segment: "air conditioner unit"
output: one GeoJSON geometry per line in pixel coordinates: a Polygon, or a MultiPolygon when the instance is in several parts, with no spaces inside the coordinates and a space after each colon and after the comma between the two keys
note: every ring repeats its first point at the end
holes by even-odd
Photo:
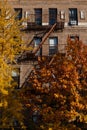
{"type": "Polygon", "coordinates": [[[70,21],[71,26],[72,25],[76,25],[77,23],[77,21],[70,21]]]}

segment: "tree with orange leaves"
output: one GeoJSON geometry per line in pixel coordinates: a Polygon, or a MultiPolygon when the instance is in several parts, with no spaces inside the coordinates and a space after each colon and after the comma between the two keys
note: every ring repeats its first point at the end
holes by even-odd
{"type": "Polygon", "coordinates": [[[85,126],[87,122],[87,103],[86,105],[87,97],[87,46],[86,46],[80,41],[77,38],[73,41],[68,37],[66,49],[67,54],[63,55],[58,53],[54,58],[53,62],[50,65],[48,60],[46,59],[42,59],[42,60],[38,62],[38,65],[33,72],[33,75],[30,76],[29,83],[29,88],[25,89],[25,94],[27,91],[27,96],[23,96],[30,99],[27,104],[26,103],[28,109],[31,108],[34,114],[34,110],[38,113],[35,118],[39,125],[38,124],[40,130],[50,130],[48,129],[57,130],[80,130],[84,128],[85,130],[85,126]]]}

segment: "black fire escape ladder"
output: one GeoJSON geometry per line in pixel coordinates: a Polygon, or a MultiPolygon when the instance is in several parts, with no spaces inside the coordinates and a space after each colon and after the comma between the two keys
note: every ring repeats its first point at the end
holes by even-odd
{"type": "MultiPolygon", "coordinates": [[[[40,44],[37,49],[33,52],[31,52],[35,55],[44,43],[47,38],[48,38],[51,33],[55,28],[56,27],[56,23],[55,23],[48,32],[48,33],[45,34],[42,41],[41,40],[40,44]]],[[[33,75],[34,68],[33,70],[32,68],[30,73],[28,73],[27,77],[26,77],[24,82],[21,87],[27,86],[29,81],[30,76],[33,75]]]]}
{"type": "Polygon", "coordinates": [[[42,46],[51,33],[55,28],[57,24],[55,23],[48,32],[49,33],[46,33],[39,45],[36,50],[31,53],[36,54],[42,46]]]}
{"type": "Polygon", "coordinates": [[[46,30],[39,33],[37,33],[33,36],[32,40],[28,43],[27,47],[33,47],[33,45],[32,45],[34,42],[34,38],[36,37],[43,38],[48,31],[49,28],[46,29],[46,30]]]}
{"type": "MultiPolygon", "coordinates": [[[[22,53],[23,54],[19,54],[21,55],[17,58],[18,63],[19,62],[23,60],[28,59],[26,58],[27,56],[27,52],[32,55],[33,50],[34,46],[34,38],[37,37],[43,38],[46,34],[47,32],[48,34],[49,28],[50,27],[46,28],[47,29],[39,33],[36,33],[31,40],[26,46],[27,48],[31,48],[30,49],[29,51],[24,50],[22,53]]],[[[27,40],[26,44],[28,42],[27,40]]]]}

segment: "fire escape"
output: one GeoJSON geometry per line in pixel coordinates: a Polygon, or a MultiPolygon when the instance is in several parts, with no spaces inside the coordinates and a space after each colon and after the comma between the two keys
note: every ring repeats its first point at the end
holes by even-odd
{"type": "MultiPolygon", "coordinates": [[[[18,62],[21,63],[19,62],[32,61],[37,61],[38,64],[38,57],[42,58],[43,56],[43,54],[40,54],[40,50],[44,44],[45,42],[52,32],[57,31],[57,32],[60,31],[62,32],[64,28],[64,21],[60,21],[56,22],[58,21],[54,22],[51,26],[50,24],[48,25],[37,24],[36,22],[31,22],[27,21],[27,26],[24,30],[25,32],[34,31],[32,32],[37,31],[37,33],[33,36],[32,40],[27,44],[28,49],[30,47],[31,49],[27,51],[24,51],[18,58],[18,62]],[[40,37],[41,39],[41,41],[39,43],[37,47],[35,47],[34,43],[35,37],[40,37]]],[[[30,76],[33,72],[33,68],[30,73],[30,70],[28,75],[27,73],[27,77],[25,79],[24,84],[23,82],[22,86],[26,86],[28,80],[30,76]]],[[[49,61],[49,66],[52,61],[53,58],[54,60],[54,55],[52,55],[49,61]]]]}

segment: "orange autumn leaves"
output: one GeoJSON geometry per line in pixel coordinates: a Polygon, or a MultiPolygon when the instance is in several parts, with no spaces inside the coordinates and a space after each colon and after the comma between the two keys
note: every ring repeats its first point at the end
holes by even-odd
{"type": "MultiPolygon", "coordinates": [[[[39,60],[38,64],[38,68],[35,68],[33,74],[34,75],[30,77],[29,82],[31,84],[29,87],[29,93],[28,98],[31,98],[32,102],[28,102],[32,105],[33,103],[33,107],[35,104],[39,110],[39,111],[42,116],[42,120],[44,128],[49,128],[49,124],[51,124],[53,129],[59,129],[61,126],[61,130],[63,130],[63,128],[69,129],[68,126],[69,124],[70,126],[72,122],[72,126],[75,125],[74,122],[77,122],[77,124],[81,122],[86,123],[87,121],[87,107],[86,102],[87,98],[86,93],[87,95],[87,56],[86,58],[87,52],[87,47],[80,41],[76,38],[75,40],[72,41],[68,36],[66,50],[66,54],[64,55],[57,53],[52,63],[49,66],[49,60],[45,59],[47,58],[42,58],[42,60],[39,60]],[[38,103],[37,101],[38,98],[38,103]],[[33,96],[33,100],[32,98],[33,96]]],[[[73,126],[76,127],[78,130],[77,126],[73,126]]]]}

